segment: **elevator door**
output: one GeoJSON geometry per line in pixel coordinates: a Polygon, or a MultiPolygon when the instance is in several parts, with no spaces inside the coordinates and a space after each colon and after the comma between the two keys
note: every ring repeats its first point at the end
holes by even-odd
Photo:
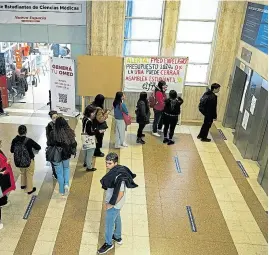
{"type": "Polygon", "coordinates": [[[227,105],[226,114],[223,124],[226,127],[234,129],[235,128],[239,112],[240,105],[242,98],[246,81],[248,75],[237,66],[236,67],[236,68],[232,85],[229,100],[227,105]]]}

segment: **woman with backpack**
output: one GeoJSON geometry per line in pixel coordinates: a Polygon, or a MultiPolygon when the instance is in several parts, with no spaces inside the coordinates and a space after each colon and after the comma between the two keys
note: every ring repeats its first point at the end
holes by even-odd
{"type": "Polygon", "coordinates": [[[116,131],[116,135],[115,148],[118,149],[125,147],[129,147],[128,146],[125,142],[125,136],[126,126],[123,115],[124,112],[127,116],[128,114],[128,110],[124,102],[123,101],[125,98],[125,94],[124,96],[123,92],[117,92],[113,103],[114,111],[114,115],[116,123],[116,128],[115,126],[116,131]]]}
{"type": "Polygon", "coordinates": [[[181,110],[181,106],[183,102],[183,99],[176,94],[178,93],[174,90],[169,91],[169,97],[165,102],[164,110],[163,114],[164,130],[164,138],[163,143],[167,143],[167,145],[173,145],[175,142],[171,139],[173,139],[174,131],[178,122],[179,117],[181,110]],[[168,134],[168,129],[169,131],[169,137],[168,134]]]}
{"type": "Polygon", "coordinates": [[[59,185],[59,191],[62,196],[69,191],[70,166],[70,159],[72,155],[76,156],[76,151],[77,143],[75,139],[75,134],[68,124],[66,120],[62,117],[58,117],[55,122],[55,126],[49,136],[48,144],[49,148],[47,150],[51,148],[55,148],[55,153],[56,151],[58,155],[57,161],[55,156],[54,159],[50,159],[56,170],[57,178],[59,185]]]}
{"type": "Polygon", "coordinates": [[[142,138],[146,136],[143,134],[143,130],[148,123],[149,125],[150,113],[149,104],[147,98],[147,93],[145,92],[141,92],[140,95],[140,97],[137,103],[136,110],[136,120],[139,125],[139,127],[137,133],[137,140],[136,142],[141,144],[145,144],[145,142],[142,138]]]}
{"type": "Polygon", "coordinates": [[[96,109],[96,113],[94,121],[94,125],[95,125],[97,129],[96,135],[96,148],[94,154],[95,157],[104,157],[104,153],[101,152],[102,145],[103,141],[104,134],[103,130],[106,130],[108,127],[106,121],[110,112],[110,110],[106,109],[104,109],[104,104],[105,98],[102,94],[98,94],[92,104],[96,109]],[[102,132],[100,132],[98,131],[102,130],[102,132]]]}
{"type": "MultiPolygon", "coordinates": [[[[49,138],[49,136],[51,132],[54,128],[56,119],[57,119],[58,115],[57,111],[51,111],[50,110],[49,115],[51,119],[51,120],[48,124],[46,128],[46,132],[47,142],[49,138]]],[[[57,175],[55,169],[55,168],[52,163],[51,165],[52,167],[53,177],[56,181],[57,179],[57,175]]]]}
{"type": "Polygon", "coordinates": [[[18,129],[18,134],[13,140],[11,146],[11,150],[10,150],[14,155],[14,162],[16,166],[16,167],[20,168],[21,176],[21,189],[25,189],[29,195],[35,192],[37,187],[33,187],[33,178],[35,166],[34,159],[35,157],[34,150],[37,151],[41,150],[41,146],[33,140],[32,139],[27,137],[27,129],[25,125],[21,125],[18,129]]]}
{"type": "MultiPolygon", "coordinates": [[[[165,90],[166,86],[166,82],[164,81],[159,81],[159,82],[155,89],[154,93],[155,94],[151,96],[151,98],[154,97],[154,105],[151,104],[153,108],[154,113],[154,117],[152,134],[157,137],[161,137],[160,136],[157,131],[158,131],[158,128],[162,129],[162,123],[159,122],[161,121],[164,107],[164,102],[166,98],[165,90]],[[160,123],[160,127],[159,125],[160,123]]],[[[153,101],[152,98],[151,101],[153,101]]]]}

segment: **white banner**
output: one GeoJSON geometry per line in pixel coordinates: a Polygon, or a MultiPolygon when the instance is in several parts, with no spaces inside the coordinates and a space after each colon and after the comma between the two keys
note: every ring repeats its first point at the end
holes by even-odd
{"type": "Polygon", "coordinates": [[[36,25],[39,24],[71,25],[86,25],[86,1],[82,1],[66,2],[59,1],[59,3],[49,2],[36,2],[32,1],[26,2],[16,1],[18,2],[6,2],[0,1],[0,23],[30,24],[36,25]]]}
{"type": "Polygon", "coordinates": [[[153,91],[158,82],[162,80],[166,81],[168,86],[168,90],[175,90],[179,93],[183,93],[183,88],[185,81],[185,76],[187,69],[188,61],[188,57],[176,57],[172,58],[160,57],[124,57],[124,91],[130,92],[153,91]]]}
{"type": "Polygon", "coordinates": [[[57,58],[51,57],[50,62],[50,74],[51,94],[51,98],[52,110],[55,110],[65,115],[71,116],[75,116],[76,112],[75,111],[75,79],[74,60],[70,59],[61,58],[57,58]]]}

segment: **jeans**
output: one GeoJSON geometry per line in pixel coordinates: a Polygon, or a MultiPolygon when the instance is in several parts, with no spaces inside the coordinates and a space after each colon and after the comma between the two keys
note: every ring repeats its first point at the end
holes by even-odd
{"type": "Polygon", "coordinates": [[[122,227],[121,222],[120,209],[116,209],[113,207],[106,211],[105,230],[105,243],[112,245],[112,237],[114,233],[115,238],[119,239],[120,237],[121,239],[121,233],[122,227]]]}
{"type": "Polygon", "coordinates": [[[161,119],[162,115],[162,111],[159,111],[154,109],[154,114],[153,129],[153,133],[157,133],[157,128],[161,119]]]}
{"type": "Polygon", "coordinates": [[[174,133],[174,131],[176,127],[178,121],[178,117],[166,116],[165,115],[164,122],[164,138],[168,138],[167,134],[168,132],[168,128],[169,130],[169,139],[172,140],[174,133]]]}
{"type": "Polygon", "coordinates": [[[115,130],[116,128],[116,138],[115,147],[118,147],[124,144],[125,139],[125,135],[126,125],[123,119],[115,119],[116,123],[115,130]]]}
{"type": "Polygon", "coordinates": [[[200,131],[199,136],[201,139],[206,139],[208,135],[208,134],[213,122],[213,119],[205,116],[203,125],[202,126],[200,131]]]}
{"type": "Polygon", "coordinates": [[[85,150],[85,155],[84,162],[86,165],[88,169],[92,169],[93,168],[92,165],[92,161],[95,150],[94,148],[90,149],[85,150]]]}
{"type": "Polygon", "coordinates": [[[57,175],[57,180],[59,184],[59,192],[62,194],[66,193],[65,192],[64,186],[67,185],[69,186],[70,170],[69,163],[70,159],[59,162],[53,162],[53,164],[55,168],[57,175]]]}
{"type": "Polygon", "coordinates": [[[139,123],[139,127],[137,133],[137,138],[142,138],[143,130],[145,128],[146,124],[142,123],[139,123]]]}
{"type": "Polygon", "coordinates": [[[96,136],[96,140],[97,140],[96,144],[96,148],[94,154],[95,155],[99,155],[101,154],[101,150],[103,141],[104,133],[97,133],[96,136]]]}

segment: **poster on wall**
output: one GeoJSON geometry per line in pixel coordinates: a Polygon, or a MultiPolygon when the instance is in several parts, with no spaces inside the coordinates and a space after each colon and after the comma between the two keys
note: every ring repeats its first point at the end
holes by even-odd
{"type": "Polygon", "coordinates": [[[59,1],[57,4],[51,1],[47,2],[28,1],[30,2],[16,1],[0,1],[0,23],[6,24],[10,23],[17,24],[30,24],[34,25],[43,24],[66,25],[86,25],[86,1],[75,1],[71,2],[59,1]]]}
{"type": "Polygon", "coordinates": [[[247,10],[246,12],[245,19],[242,31],[241,40],[242,40],[247,43],[265,53],[268,54],[268,7],[269,6],[256,3],[248,2],[247,10]]]}
{"type": "Polygon", "coordinates": [[[168,86],[168,90],[175,90],[179,93],[182,93],[185,80],[185,76],[187,69],[188,61],[188,57],[177,57],[173,58],[157,57],[124,57],[124,91],[129,92],[139,92],[144,91],[149,92],[154,90],[159,81],[164,80],[168,86]]]}
{"type": "Polygon", "coordinates": [[[242,127],[246,130],[247,128],[247,126],[249,118],[249,112],[246,110],[245,110],[242,123],[242,127]]]}
{"type": "Polygon", "coordinates": [[[256,105],[257,100],[255,96],[253,94],[250,107],[250,112],[253,116],[254,114],[254,113],[256,105]]]}
{"type": "Polygon", "coordinates": [[[71,116],[76,116],[75,107],[75,83],[74,64],[74,60],[70,59],[61,58],[57,58],[51,57],[50,60],[50,73],[51,95],[51,101],[52,109],[55,110],[64,115],[71,116]]]}

